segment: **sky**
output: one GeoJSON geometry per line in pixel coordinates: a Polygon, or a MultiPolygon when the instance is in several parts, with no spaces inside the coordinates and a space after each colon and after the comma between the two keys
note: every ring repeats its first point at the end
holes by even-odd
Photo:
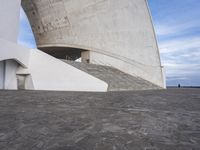
{"type": "MultiPolygon", "coordinates": [[[[161,57],[162,64],[165,68],[166,72],[167,86],[177,86],[179,83],[183,86],[200,86],[200,4],[199,0],[148,0],[149,8],[150,8],[156,34],[161,57]]],[[[20,23],[20,33],[18,39],[18,43],[26,46],[31,48],[35,48],[36,46],[32,31],[25,14],[21,8],[20,23]]]]}

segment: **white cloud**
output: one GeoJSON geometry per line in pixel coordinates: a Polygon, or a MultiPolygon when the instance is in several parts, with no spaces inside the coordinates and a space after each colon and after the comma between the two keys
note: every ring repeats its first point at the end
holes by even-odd
{"type": "Polygon", "coordinates": [[[167,79],[169,85],[176,85],[178,82],[183,84],[184,85],[198,85],[200,80],[198,77],[198,75],[200,79],[200,37],[196,36],[187,37],[183,36],[178,37],[166,39],[159,42],[159,44],[163,65],[165,66],[167,79]]]}
{"type": "Polygon", "coordinates": [[[199,28],[200,24],[200,21],[198,20],[194,20],[192,21],[185,22],[179,21],[178,21],[171,23],[170,22],[160,23],[160,22],[155,24],[155,30],[157,35],[160,36],[165,36],[174,35],[186,33],[189,29],[198,28],[199,28]]]}
{"type": "Polygon", "coordinates": [[[200,82],[199,78],[200,76],[200,64],[176,64],[172,63],[174,64],[165,64],[166,69],[167,83],[169,85],[175,85],[179,84],[187,86],[199,86],[200,82]]]}
{"type": "Polygon", "coordinates": [[[200,52],[200,37],[190,37],[188,38],[178,38],[165,41],[159,43],[160,52],[163,53],[176,52],[180,52],[180,53],[186,50],[193,49],[199,49],[200,52]]]}
{"type": "Polygon", "coordinates": [[[199,74],[200,76],[200,64],[167,64],[166,62],[165,66],[167,70],[167,76],[170,77],[183,77],[183,78],[197,74],[199,74]]]}

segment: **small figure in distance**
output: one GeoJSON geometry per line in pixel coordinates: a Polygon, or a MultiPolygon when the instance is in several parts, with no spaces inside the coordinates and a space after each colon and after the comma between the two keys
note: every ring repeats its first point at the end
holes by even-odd
{"type": "Polygon", "coordinates": [[[178,84],[178,88],[181,88],[181,86],[182,85],[178,84]]]}

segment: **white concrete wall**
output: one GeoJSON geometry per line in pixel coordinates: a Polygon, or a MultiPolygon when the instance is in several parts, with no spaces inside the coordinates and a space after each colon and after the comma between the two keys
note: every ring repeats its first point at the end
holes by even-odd
{"type": "Polygon", "coordinates": [[[5,75],[4,85],[4,89],[15,90],[17,90],[17,81],[16,72],[19,65],[18,64],[15,60],[6,60],[5,75]]]}
{"type": "Polygon", "coordinates": [[[166,90],[167,87],[166,80],[166,69],[163,65],[162,67],[162,71],[163,77],[163,86],[166,90]]]}
{"type": "Polygon", "coordinates": [[[34,89],[39,90],[51,90],[70,91],[93,91],[106,92],[108,87],[107,83],[96,78],[90,75],[71,66],[45,53],[38,50],[33,49],[32,51],[31,49],[31,55],[29,67],[28,69],[33,83],[34,89]]]}
{"type": "Polygon", "coordinates": [[[34,87],[32,78],[30,74],[28,75],[26,75],[25,84],[25,89],[30,90],[34,90],[35,88],[34,87]]]}
{"type": "MultiPolygon", "coordinates": [[[[19,29],[19,24],[20,12],[21,0],[1,0],[0,9],[0,21],[1,19],[0,26],[0,61],[5,61],[4,62],[4,68],[2,62],[0,64],[0,89],[17,89],[16,74],[16,70],[18,66],[17,62],[13,60],[7,60],[10,59],[15,59],[19,56],[23,56],[25,55],[18,54],[17,51],[15,53],[15,44],[12,44],[12,42],[15,43],[17,42],[17,38],[19,29]]],[[[25,60],[26,58],[22,59],[18,59],[18,60],[25,60]]],[[[22,65],[24,62],[22,61],[22,65]]]]}
{"type": "Polygon", "coordinates": [[[5,65],[5,69],[0,69],[0,74],[4,75],[4,79],[2,76],[3,81],[3,85],[4,89],[12,89],[16,90],[17,88],[17,81],[16,72],[19,66],[20,65],[26,68],[27,67],[29,66],[30,51],[29,49],[22,46],[16,44],[16,43],[0,39],[0,61],[4,61],[5,65]]]}
{"type": "Polygon", "coordinates": [[[0,89],[3,89],[4,87],[4,62],[2,61],[0,61],[0,89]]]}
{"type": "MultiPolygon", "coordinates": [[[[0,39],[0,61],[4,61],[5,63],[5,73],[2,68],[0,71],[0,73],[5,75],[4,79],[3,80],[4,88],[7,89],[17,89],[17,77],[16,75],[19,68],[21,65],[21,68],[27,69],[29,67],[30,55],[31,51],[27,48],[26,48],[15,43],[0,39]]],[[[29,87],[29,83],[27,86],[29,87]]],[[[27,75],[27,72],[26,73],[27,75]]]]}
{"type": "Polygon", "coordinates": [[[20,64],[25,67],[28,67],[29,63],[30,53],[29,49],[12,42],[7,41],[2,39],[0,39],[0,61],[12,59],[16,61],[20,64]]]}
{"type": "Polygon", "coordinates": [[[89,50],[101,54],[97,57],[92,57],[109,63],[109,62],[117,58],[123,59],[123,61],[118,60],[116,63],[112,63],[112,66],[126,72],[133,72],[134,74],[162,87],[164,87],[163,81],[162,70],[160,59],[159,52],[151,19],[147,5],[146,0],[78,0],[67,0],[51,1],[45,0],[41,1],[33,0],[23,0],[22,3],[25,10],[31,23],[38,47],[52,47],[56,46],[61,47],[71,47],[89,50]],[[133,62],[138,65],[132,66],[129,62],[133,62]],[[120,66],[130,66],[127,68],[117,67],[120,66]],[[110,56],[105,59],[104,55],[110,56]],[[139,69],[135,67],[140,66],[139,69]]]}
{"type": "Polygon", "coordinates": [[[17,42],[17,38],[19,30],[19,24],[20,10],[21,0],[1,0],[0,3],[0,21],[1,19],[0,26],[0,40],[2,37],[2,39],[14,42],[16,43],[17,42]]]}

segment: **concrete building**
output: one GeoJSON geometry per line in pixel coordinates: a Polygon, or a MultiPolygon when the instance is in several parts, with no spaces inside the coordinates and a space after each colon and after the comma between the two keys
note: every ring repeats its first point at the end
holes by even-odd
{"type": "MultiPolygon", "coordinates": [[[[135,89],[136,85],[140,84],[146,87],[136,89],[146,89],[165,88],[165,79],[160,60],[159,51],[150,14],[146,0],[84,0],[22,0],[22,5],[29,19],[37,44],[39,50],[27,50],[25,53],[23,48],[19,46],[11,40],[7,40],[4,32],[13,27],[5,26],[9,22],[4,22],[5,25],[0,25],[0,37],[5,40],[13,43],[8,45],[9,49],[11,45],[19,55],[18,62],[14,61],[16,67],[10,69],[13,73],[13,78],[18,78],[18,80],[12,80],[13,87],[16,89],[22,84],[25,89],[60,90],[105,91],[111,87],[110,80],[114,80],[114,76],[117,71],[113,71],[105,77],[104,72],[100,77],[84,69],[59,60],[60,59],[75,60],[81,58],[83,64],[95,64],[97,69],[99,65],[109,66],[111,71],[114,68],[120,71],[131,76],[133,78],[122,83],[133,82],[132,89],[135,89]],[[28,64],[23,66],[22,59],[28,59],[28,64]]],[[[3,0],[7,5],[6,10],[2,10],[3,15],[0,16],[1,21],[9,17],[13,24],[17,24],[15,27],[15,32],[11,34],[12,39],[16,41],[18,29],[20,0],[17,0],[16,4],[11,4],[11,0],[3,0]]],[[[0,74],[2,74],[0,81],[1,88],[6,88],[5,83],[7,75],[5,73],[5,61],[9,61],[4,56],[11,56],[8,49],[5,53],[6,47],[0,47],[0,53],[4,54],[0,60],[5,60],[0,65],[0,74]]],[[[132,88],[122,88],[118,83],[116,90],[129,90],[132,88]]],[[[120,81],[120,78],[114,81],[116,83],[120,81]]],[[[125,78],[125,75],[120,77],[125,78]]],[[[0,7],[5,7],[5,5],[0,7]]]]}
{"type": "Polygon", "coordinates": [[[0,89],[10,89],[14,90],[19,89],[42,90],[49,90],[72,91],[99,91],[103,92],[107,91],[108,84],[98,79],[74,67],[67,64],[62,61],[51,56],[39,50],[35,49],[29,49],[24,47],[17,44],[17,38],[19,29],[19,25],[20,5],[21,0],[1,0],[0,13],[0,18],[1,22],[0,27],[0,89]]]}
{"type": "Polygon", "coordinates": [[[163,76],[163,72],[160,60],[159,52],[148,6],[146,0],[88,0],[84,1],[80,0],[56,0],[52,1],[46,0],[41,1],[35,0],[23,0],[22,5],[29,19],[37,42],[38,48],[51,55],[63,59],[68,58],[74,60],[81,57],[82,61],[91,63],[111,66],[131,75],[141,77],[159,86],[164,87],[165,85],[163,76]]]}

